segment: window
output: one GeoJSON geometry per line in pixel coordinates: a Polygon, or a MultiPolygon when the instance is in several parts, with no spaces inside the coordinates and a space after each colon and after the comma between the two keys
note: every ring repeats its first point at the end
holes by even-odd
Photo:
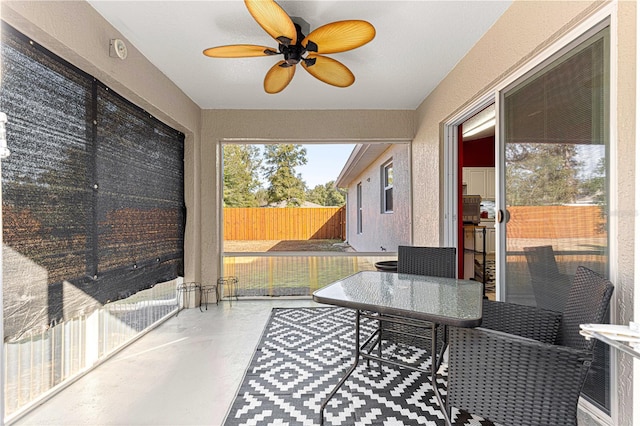
{"type": "Polygon", "coordinates": [[[357,233],[362,235],[363,231],[362,220],[363,216],[362,203],[362,183],[358,183],[357,186],[357,233]]]}
{"type": "Polygon", "coordinates": [[[382,213],[389,213],[393,212],[393,163],[390,161],[383,166],[382,175],[382,184],[383,188],[382,195],[382,213]]]}

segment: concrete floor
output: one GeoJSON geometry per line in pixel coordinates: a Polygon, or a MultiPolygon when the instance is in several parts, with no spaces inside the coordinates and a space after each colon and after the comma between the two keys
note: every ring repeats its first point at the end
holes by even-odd
{"type": "MultiPolygon", "coordinates": [[[[66,388],[11,424],[44,426],[161,425],[183,426],[200,425],[216,426],[222,425],[273,307],[322,306],[308,299],[266,299],[262,300],[242,300],[211,305],[205,312],[194,309],[183,310],[66,388]]],[[[583,412],[579,412],[578,425],[592,426],[601,424],[583,412]]]]}
{"type": "Polygon", "coordinates": [[[221,425],[234,398],[272,309],[278,307],[320,306],[310,300],[271,299],[263,300],[223,302],[211,305],[203,313],[196,309],[184,310],[144,336],[12,424],[47,426],[62,425],[221,425]]]}

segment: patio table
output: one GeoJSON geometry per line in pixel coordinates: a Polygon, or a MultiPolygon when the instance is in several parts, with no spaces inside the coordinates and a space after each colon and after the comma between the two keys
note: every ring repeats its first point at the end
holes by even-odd
{"type": "MultiPolygon", "coordinates": [[[[393,321],[413,325],[412,320],[428,321],[431,325],[431,365],[430,372],[431,382],[439,406],[444,416],[447,425],[451,425],[449,413],[436,386],[437,365],[441,362],[442,353],[436,363],[437,344],[436,333],[438,326],[475,327],[482,323],[482,313],[483,283],[475,281],[385,272],[362,271],[335,282],[313,293],[313,299],[317,302],[349,308],[356,310],[355,323],[355,355],[353,364],[323,402],[320,411],[320,422],[324,423],[324,410],[329,401],[357,367],[360,358],[398,365],[398,363],[374,354],[365,350],[369,342],[380,333],[380,327],[366,339],[364,344],[360,345],[360,325],[361,317],[379,319],[381,315],[394,316],[393,321]]],[[[406,365],[401,366],[420,371],[424,370],[406,365]]]]}

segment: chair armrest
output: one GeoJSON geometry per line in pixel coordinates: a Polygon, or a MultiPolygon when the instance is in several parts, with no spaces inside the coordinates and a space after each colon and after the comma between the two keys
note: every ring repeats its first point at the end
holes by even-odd
{"type": "Polygon", "coordinates": [[[592,360],[592,352],[543,343],[535,340],[483,328],[469,329],[450,327],[450,337],[448,400],[449,405],[481,416],[491,421],[508,425],[576,424],[577,405],[581,389],[592,360]]]}
{"type": "Polygon", "coordinates": [[[545,343],[554,343],[559,329],[562,314],[558,312],[542,309],[530,306],[484,300],[483,303],[483,312],[482,327],[536,340],[545,343]]]}

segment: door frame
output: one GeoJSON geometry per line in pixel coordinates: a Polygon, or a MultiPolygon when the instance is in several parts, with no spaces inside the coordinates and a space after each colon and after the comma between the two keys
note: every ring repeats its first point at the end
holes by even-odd
{"type": "MultiPolygon", "coordinates": [[[[444,246],[457,248],[459,255],[459,259],[463,259],[464,246],[462,240],[462,221],[460,217],[461,187],[461,178],[462,168],[460,164],[460,147],[459,128],[467,120],[491,105],[497,102],[497,92],[490,91],[481,97],[469,107],[453,117],[444,124],[444,168],[443,191],[445,224],[444,229],[444,246]]],[[[498,249],[496,237],[496,254],[498,249]]],[[[499,293],[496,286],[496,295],[499,293]]],[[[496,276],[496,285],[498,281],[496,276]]]]}
{"type": "MultiPolygon", "coordinates": [[[[618,186],[617,165],[617,121],[616,117],[617,105],[617,28],[617,4],[610,3],[586,18],[564,35],[522,64],[519,64],[501,80],[491,83],[487,91],[477,97],[442,123],[444,147],[443,177],[444,211],[444,245],[457,246],[460,251],[464,249],[458,245],[459,216],[458,207],[459,176],[458,127],[469,118],[495,102],[496,114],[495,151],[496,169],[496,208],[501,209],[505,195],[504,189],[500,183],[504,181],[504,156],[502,147],[503,121],[500,98],[505,90],[534,69],[571,46],[586,33],[610,26],[610,107],[609,111],[610,165],[609,174],[610,210],[615,211],[618,207],[617,190],[618,186]]],[[[618,424],[617,372],[619,368],[616,353],[610,353],[610,400],[611,412],[610,416],[580,397],[579,407],[604,424],[611,425],[618,424]]],[[[500,223],[496,228],[496,300],[504,300],[503,272],[505,268],[504,246],[506,242],[505,235],[505,223],[500,223]]],[[[617,218],[612,215],[609,227],[609,237],[617,235],[619,227],[617,218]]],[[[615,283],[618,272],[616,263],[610,262],[608,279],[615,283]]],[[[618,255],[618,246],[609,243],[610,259],[615,259],[618,255]]],[[[610,308],[610,318],[617,318],[617,308],[614,302],[610,308]]]]}

